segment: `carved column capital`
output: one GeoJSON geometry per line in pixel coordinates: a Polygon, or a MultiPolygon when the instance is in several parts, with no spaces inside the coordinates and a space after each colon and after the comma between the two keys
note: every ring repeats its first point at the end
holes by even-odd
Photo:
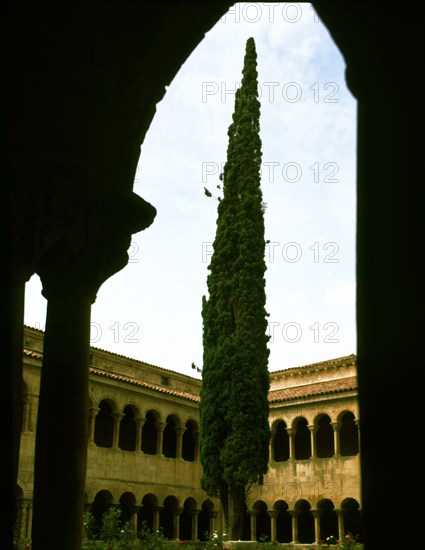
{"type": "Polygon", "coordinates": [[[44,187],[43,217],[38,218],[40,227],[34,229],[37,233],[34,246],[35,270],[40,276],[43,286],[43,295],[48,299],[55,297],[65,301],[72,300],[77,296],[85,296],[92,304],[95,300],[98,290],[104,281],[124,267],[128,261],[128,249],[131,243],[131,235],[145,229],[151,225],[156,215],[156,209],[133,192],[123,191],[114,181],[106,185],[102,177],[74,159],[59,159],[53,158],[44,187]]]}

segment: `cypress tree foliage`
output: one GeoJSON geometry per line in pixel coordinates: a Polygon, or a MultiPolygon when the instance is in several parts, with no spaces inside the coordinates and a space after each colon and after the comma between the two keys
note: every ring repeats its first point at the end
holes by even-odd
{"type": "Polygon", "coordinates": [[[246,44],[242,83],[236,93],[233,121],[228,130],[227,160],[222,173],[223,195],[218,204],[217,227],[207,281],[209,298],[203,297],[202,309],[203,325],[203,380],[200,403],[202,484],[208,495],[220,497],[225,516],[227,532],[234,541],[242,537],[247,494],[254,483],[261,482],[268,468],[270,430],[268,420],[268,392],[269,388],[267,319],[265,285],[265,270],[264,208],[260,183],[261,152],[260,125],[260,103],[258,97],[257,57],[254,39],[249,37],[246,44]]]}

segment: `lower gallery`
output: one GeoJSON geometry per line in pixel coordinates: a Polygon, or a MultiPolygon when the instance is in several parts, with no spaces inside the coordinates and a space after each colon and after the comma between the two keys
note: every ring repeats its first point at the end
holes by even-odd
{"type": "MultiPolygon", "coordinates": [[[[139,531],[143,524],[173,540],[205,540],[208,533],[224,531],[223,518],[219,500],[208,496],[201,488],[202,467],[199,458],[199,397],[202,380],[92,347],[90,353],[90,422],[86,484],[86,508],[98,522],[106,510],[113,506],[121,510],[123,518],[139,531]]],[[[280,543],[315,543],[332,536],[340,538],[348,534],[362,538],[360,483],[360,445],[355,354],[313,364],[270,373],[270,422],[271,432],[269,469],[262,486],[255,486],[248,495],[243,540],[267,540],[280,543]]],[[[34,457],[38,401],[44,332],[25,326],[23,358],[24,363],[23,418],[19,465],[16,538],[20,540],[31,539],[34,457]]],[[[63,407],[69,397],[64,387],[63,407]]],[[[56,507],[66,495],[58,494],[56,507]]]]}

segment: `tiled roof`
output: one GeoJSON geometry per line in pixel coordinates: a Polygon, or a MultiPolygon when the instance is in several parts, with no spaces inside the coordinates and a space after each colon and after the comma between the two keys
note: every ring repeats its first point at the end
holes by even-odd
{"type": "Polygon", "coordinates": [[[342,364],[351,363],[355,362],[356,358],[355,353],[350,355],[322,361],[306,365],[298,366],[280,370],[274,371],[270,373],[272,377],[276,375],[280,375],[291,374],[293,371],[318,369],[323,368],[337,366],[342,364]]]}
{"type": "Polygon", "coordinates": [[[34,350],[30,350],[25,348],[23,350],[24,355],[28,356],[29,357],[40,359],[43,357],[43,354],[40,352],[34,350]]]}
{"type": "Polygon", "coordinates": [[[101,370],[94,367],[90,367],[90,373],[107,378],[116,380],[163,393],[196,402],[199,401],[199,396],[191,393],[173,389],[173,388],[152,383],[142,379],[138,379],[111,372],[101,370]]]}
{"type": "MultiPolygon", "coordinates": [[[[89,367],[89,372],[92,374],[134,385],[160,392],[161,393],[178,397],[195,402],[199,401],[199,397],[198,395],[173,389],[173,388],[152,383],[142,379],[138,379],[115,373],[106,371],[93,367],[89,367]]],[[[42,359],[43,355],[42,353],[24,348],[23,352],[25,356],[38,359],[42,359]]]]}
{"type": "Polygon", "coordinates": [[[268,397],[270,402],[290,401],[300,398],[337,393],[357,389],[357,377],[355,376],[343,378],[319,382],[275,390],[270,392],[268,397]]]}
{"type": "MultiPolygon", "coordinates": [[[[281,389],[273,390],[269,392],[268,398],[271,403],[291,401],[301,398],[338,393],[357,389],[357,376],[348,377],[302,385],[281,389]]],[[[199,395],[174,389],[163,385],[155,384],[143,379],[131,377],[93,367],[90,367],[90,373],[96,375],[141,387],[194,402],[199,402],[200,398],[199,395]]],[[[24,355],[37,359],[41,359],[43,354],[40,352],[23,348],[24,355]]],[[[356,356],[347,356],[347,357],[322,362],[319,364],[340,362],[346,360],[354,358],[356,356]]],[[[298,369],[307,367],[297,367],[298,369]]]]}
{"type": "MultiPolygon", "coordinates": [[[[90,346],[90,352],[93,353],[100,352],[100,354],[105,354],[120,359],[124,359],[132,362],[142,366],[152,367],[156,369],[174,374],[181,375],[181,373],[172,369],[166,368],[139,360],[135,358],[127,356],[101,348],[94,346],[90,346]]],[[[34,327],[26,325],[24,325],[24,329],[28,329],[29,330],[40,334],[44,336],[44,331],[34,327]]],[[[186,374],[182,375],[186,378],[191,378],[194,380],[200,380],[197,378],[186,374]]],[[[27,352],[26,355],[30,355],[29,350],[24,350],[24,353],[27,352]]]]}

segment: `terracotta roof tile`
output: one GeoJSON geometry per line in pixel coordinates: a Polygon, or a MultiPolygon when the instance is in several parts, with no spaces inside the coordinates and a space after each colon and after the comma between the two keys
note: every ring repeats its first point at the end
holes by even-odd
{"type": "Polygon", "coordinates": [[[101,370],[94,367],[90,367],[90,373],[112,379],[160,392],[166,394],[197,402],[199,401],[199,396],[191,393],[172,389],[172,388],[152,383],[142,379],[138,379],[111,372],[101,370]]]}
{"type": "Polygon", "coordinates": [[[354,353],[350,355],[344,356],[314,363],[306,365],[298,366],[280,370],[273,371],[269,374],[272,376],[277,375],[281,375],[290,374],[294,371],[299,370],[307,370],[316,369],[322,367],[327,367],[338,366],[342,364],[355,362],[357,357],[354,353]]]}
{"type": "Polygon", "coordinates": [[[289,401],[301,398],[322,395],[342,392],[357,389],[357,377],[355,376],[319,382],[275,390],[270,392],[268,398],[270,402],[289,401]]]}
{"type": "MultiPolygon", "coordinates": [[[[357,378],[355,376],[319,382],[270,391],[268,397],[269,401],[273,403],[285,401],[291,401],[302,398],[343,392],[357,389],[357,378]]],[[[199,395],[174,389],[170,387],[152,383],[142,379],[129,377],[124,375],[102,370],[94,367],[90,367],[90,373],[99,376],[120,381],[169,395],[195,402],[199,402],[200,398],[199,395]]],[[[24,347],[23,352],[25,356],[40,359],[43,357],[43,353],[25,348],[24,347]]],[[[319,364],[340,362],[344,360],[352,359],[356,356],[348,356],[346,357],[322,362],[319,364]]],[[[295,367],[299,369],[304,367],[295,367]]]]}
{"type": "Polygon", "coordinates": [[[25,356],[41,359],[43,356],[44,355],[40,352],[33,350],[31,350],[24,348],[23,352],[25,356]]]}

